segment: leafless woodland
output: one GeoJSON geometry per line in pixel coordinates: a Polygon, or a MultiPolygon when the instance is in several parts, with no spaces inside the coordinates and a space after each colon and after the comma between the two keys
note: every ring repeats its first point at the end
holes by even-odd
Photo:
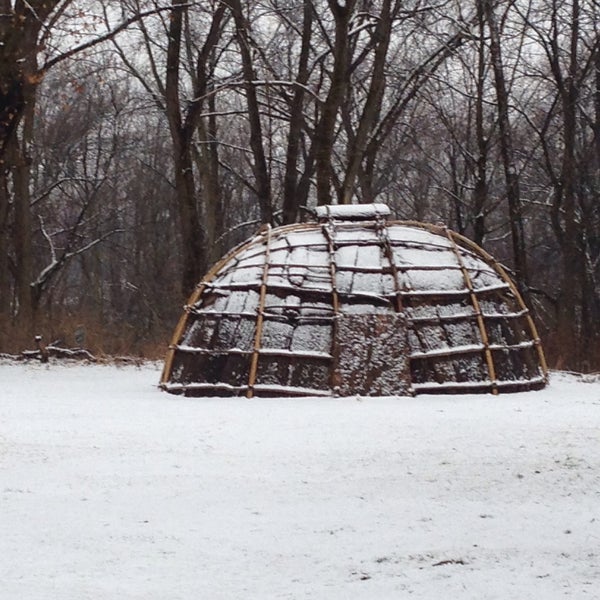
{"type": "Polygon", "coordinates": [[[510,269],[535,314],[552,365],[579,370],[600,369],[600,6],[597,0],[317,0],[300,2],[288,0],[121,0],[0,0],[0,352],[21,350],[37,333],[70,346],[83,344],[99,352],[155,355],[163,351],[186,296],[216,258],[263,226],[304,221],[317,204],[385,201],[397,218],[442,223],[474,240],[510,269]]]}

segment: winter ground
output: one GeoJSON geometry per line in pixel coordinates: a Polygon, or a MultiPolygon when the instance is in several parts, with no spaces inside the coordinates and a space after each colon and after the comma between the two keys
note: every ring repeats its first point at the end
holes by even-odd
{"type": "Polygon", "coordinates": [[[319,598],[326,599],[509,599],[600,598],[600,384],[557,373],[545,391],[501,396],[423,396],[413,399],[285,399],[281,400],[189,399],[170,396],[155,389],[159,367],[49,366],[0,363],[0,599],[5,600],[127,600],[319,598]]]}

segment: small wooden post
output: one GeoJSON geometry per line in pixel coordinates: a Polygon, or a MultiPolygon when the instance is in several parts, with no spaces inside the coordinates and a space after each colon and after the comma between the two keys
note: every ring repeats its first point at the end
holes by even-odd
{"type": "Polygon", "coordinates": [[[47,363],[49,359],[49,353],[47,348],[43,341],[42,335],[36,335],[34,339],[38,350],[40,354],[40,359],[42,363],[47,363]]]}

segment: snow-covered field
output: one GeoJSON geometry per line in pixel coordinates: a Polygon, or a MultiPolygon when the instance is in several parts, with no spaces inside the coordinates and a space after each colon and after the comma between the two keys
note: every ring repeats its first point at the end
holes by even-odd
{"type": "Polygon", "coordinates": [[[319,598],[324,599],[509,599],[600,598],[600,382],[590,383],[557,373],[545,391],[501,396],[428,396],[394,399],[187,399],[157,391],[158,367],[28,365],[0,363],[0,599],[5,600],[126,600],[319,598]]]}

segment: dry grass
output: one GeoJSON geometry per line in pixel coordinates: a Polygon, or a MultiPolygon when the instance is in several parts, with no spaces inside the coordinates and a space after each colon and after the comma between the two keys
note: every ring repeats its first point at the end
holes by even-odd
{"type": "Polygon", "coordinates": [[[164,326],[149,332],[138,329],[135,325],[124,323],[101,323],[94,316],[84,315],[62,315],[58,317],[39,316],[34,324],[23,325],[5,318],[0,320],[0,353],[16,354],[36,347],[34,336],[41,335],[45,344],[54,344],[67,348],[83,347],[98,357],[111,356],[128,356],[154,360],[163,359],[172,333],[172,328],[164,326]]]}
{"type": "Polygon", "coordinates": [[[600,340],[585,340],[581,338],[577,338],[574,342],[561,339],[559,335],[556,331],[548,331],[542,338],[545,353],[549,368],[557,370],[567,370],[585,373],[594,373],[600,371],[600,340]]]}

